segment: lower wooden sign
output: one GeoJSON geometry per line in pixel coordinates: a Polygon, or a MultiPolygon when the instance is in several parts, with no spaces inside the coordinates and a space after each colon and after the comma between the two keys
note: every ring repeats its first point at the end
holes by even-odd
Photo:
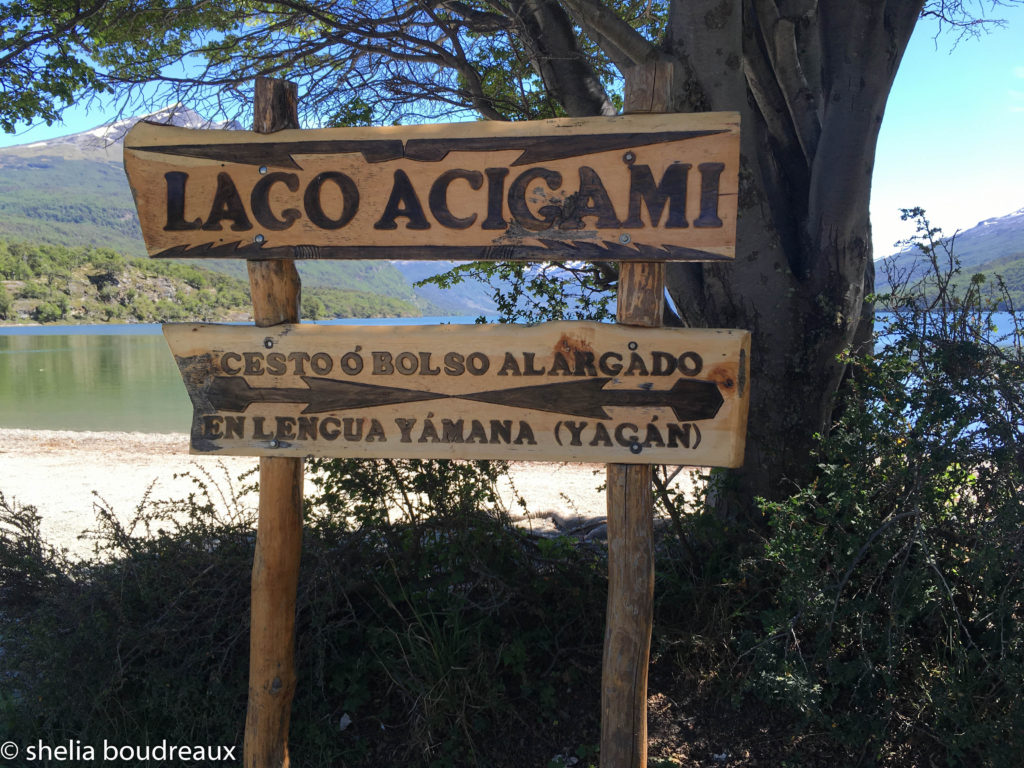
{"type": "Polygon", "coordinates": [[[171,324],[163,327],[194,407],[191,453],[227,455],[491,459],[643,463],[733,467],[742,464],[748,403],[750,333],[737,330],[642,328],[587,322],[559,322],[540,325],[340,326],[283,325],[266,328],[201,324],[171,324]]]}

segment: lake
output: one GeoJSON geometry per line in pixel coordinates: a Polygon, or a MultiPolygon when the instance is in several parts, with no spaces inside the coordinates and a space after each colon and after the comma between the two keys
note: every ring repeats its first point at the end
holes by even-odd
{"type": "MultiPolygon", "coordinates": [[[[133,431],[153,433],[188,433],[191,421],[191,407],[179,374],[158,325],[58,326],[0,326],[0,427],[84,431],[133,431]]],[[[422,317],[331,320],[319,325],[423,325],[474,322],[474,317],[422,317]]],[[[996,318],[999,327],[1009,329],[1009,315],[996,318]]]]}
{"type": "MultiPolygon", "coordinates": [[[[0,326],[0,427],[76,431],[134,431],[152,433],[188,433],[191,422],[191,404],[158,323],[129,325],[57,326],[0,326]]],[[[474,322],[474,317],[423,317],[332,320],[319,325],[421,325],[474,322]]]]}

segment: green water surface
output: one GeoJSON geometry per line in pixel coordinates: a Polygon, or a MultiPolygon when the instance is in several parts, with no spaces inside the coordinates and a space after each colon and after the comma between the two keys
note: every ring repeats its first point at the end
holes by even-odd
{"type": "Polygon", "coordinates": [[[91,335],[28,334],[24,335],[0,335],[0,427],[87,431],[187,432],[191,422],[191,407],[173,358],[162,335],[91,335]]]}

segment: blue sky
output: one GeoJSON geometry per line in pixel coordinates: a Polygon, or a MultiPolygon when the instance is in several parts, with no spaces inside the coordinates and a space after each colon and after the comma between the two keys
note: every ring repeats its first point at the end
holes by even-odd
{"type": "MultiPolygon", "coordinates": [[[[895,242],[912,234],[911,226],[900,221],[899,208],[925,207],[933,223],[948,234],[970,228],[982,219],[1008,214],[1024,207],[1024,7],[999,8],[997,15],[1009,21],[1004,29],[994,29],[979,39],[964,39],[954,48],[956,37],[946,32],[936,37],[937,27],[926,19],[920,23],[908,48],[887,105],[876,156],[871,208],[876,258],[891,253],[895,242]]],[[[64,125],[38,126],[13,135],[0,133],[0,146],[30,142],[93,128],[109,118],[95,109],[68,111],[64,125]]]]}
{"type": "Polygon", "coordinates": [[[876,257],[891,254],[893,242],[913,234],[911,225],[899,221],[899,208],[924,207],[933,223],[948,234],[967,229],[984,219],[1024,209],[1024,7],[997,8],[998,17],[1008,20],[1006,28],[993,30],[978,39],[963,40],[952,50],[956,38],[945,33],[936,39],[936,26],[926,20],[919,24],[905,55],[888,102],[877,149],[873,179],[871,211],[876,257]]]}

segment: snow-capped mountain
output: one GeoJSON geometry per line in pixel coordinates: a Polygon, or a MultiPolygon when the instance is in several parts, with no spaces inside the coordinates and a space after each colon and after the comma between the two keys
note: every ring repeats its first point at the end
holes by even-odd
{"type": "MultiPolygon", "coordinates": [[[[1024,207],[1014,212],[981,221],[971,228],[957,232],[943,230],[943,239],[947,240],[954,237],[953,250],[965,270],[971,270],[984,264],[1011,256],[1024,254],[1024,207]]],[[[899,264],[916,258],[918,254],[917,249],[910,249],[888,256],[884,261],[893,261],[899,264]]],[[[941,227],[941,222],[934,223],[941,227]]]]}
{"type": "Polygon", "coordinates": [[[22,157],[60,156],[66,158],[81,158],[98,159],[120,163],[122,159],[122,145],[125,134],[140,120],[197,129],[243,129],[241,125],[235,121],[218,122],[205,119],[197,111],[178,103],[148,114],[134,116],[104,124],[88,130],[46,140],[11,146],[0,150],[0,155],[14,155],[22,157]]]}
{"type": "MultiPolygon", "coordinates": [[[[990,279],[999,274],[1004,280],[1017,304],[1024,295],[1024,207],[1005,215],[986,219],[968,229],[959,232],[945,231],[943,239],[948,243],[953,238],[951,250],[959,261],[964,278],[977,273],[985,273],[990,279]]],[[[911,248],[876,262],[876,290],[883,293],[888,285],[889,270],[903,279],[912,280],[922,276],[930,270],[927,261],[918,249],[911,248]]],[[[945,264],[945,254],[940,252],[940,264],[945,264]]]]}
{"type": "Polygon", "coordinates": [[[972,267],[996,259],[1004,258],[1012,253],[1021,253],[1024,249],[1024,207],[1014,212],[1002,216],[985,219],[970,229],[958,234],[954,246],[963,266],[972,267]]]}

